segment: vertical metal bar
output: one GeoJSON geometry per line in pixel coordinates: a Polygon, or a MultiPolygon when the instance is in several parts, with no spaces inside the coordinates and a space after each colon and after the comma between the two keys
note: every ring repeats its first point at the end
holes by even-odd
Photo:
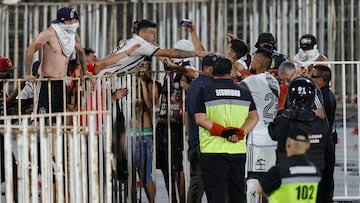
{"type": "Polygon", "coordinates": [[[172,194],[172,184],[173,186],[172,177],[172,149],[173,151],[172,146],[171,125],[170,114],[171,104],[170,100],[171,92],[171,75],[168,75],[168,77],[166,81],[167,83],[167,126],[168,146],[168,177],[169,182],[168,184],[169,202],[169,203],[171,202],[173,197],[172,196],[177,194],[172,194]]]}
{"type": "MultiPolygon", "coordinates": [[[[215,19],[215,0],[211,0],[210,3],[210,20],[209,24],[210,26],[208,27],[214,28],[216,24],[215,19]]],[[[209,29],[210,33],[209,50],[216,50],[217,47],[215,45],[216,40],[215,37],[215,32],[211,32],[209,29]]]]}
{"type": "Polygon", "coordinates": [[[62,119],[61,121],[61,116],[57,116],[56,119],[56,150],[55,148],[56,155],[55,153],[56,161],[55,173],[56,183],[56,201],[59,202],[65,202],[64,197],[64,181],[63,160],[63,135],[61,127],[62,119]]]}
{"type": "Polygon", "coordinates": [[[242,30],[244,34],[243,35],[243,39],[248,42],[247,40],[248,38],[248,2],[247,0],[243,0],[243,6],[244,4],[243,8],[242,13],[243,11],[243,28],[242,30]]]}
{"type": "MultiPolygon", "coordinates": [[[[5,32],[5,54],[6,56],[10,56],[10,51],[9,46],[10,48],[10,43],[9,32],[5,32]]],[[[6,11],[5,24],[5,29],[8,30],[9,30],[9,15],[10,17],[9,11],[9,7],[6,5],[4,5],[5,13],[6,11]]]]}
{"type": "MultiPolygon", "coordinates": [[[[356,68],[357,78],[360,78],[360,64],[358,61],[356,64],[356,68]]],[[[358,106],[357,111],[357,116],[358,114],[357,123],[357,128],[360,129],[360,121],[359,117],[360,113],[360,109],[358,106]]],[[[360,166],[360,150],[359,148],[357,149],[358,153],[358,166],[360,166]]],[[[357,89],[356,94],[359,95],[360,91],[360,86],[358,83],[357,85],[357,89]]],[[[358,141],[357,146],[360,146],[360,136],[358,135],[357,134],[358,141]]],[[[358,95],[357,99],[357,103],[359,106],[360,102],[360,98],[358,95]]],[[[359,194],[360,192],[360,185],[359,187],[359,194]]],[[[360,176],[360,173],[358,173],[358,176],[360,176]]]]}
{"type": "MultiPolygon", "coordinates": [[[[19,65],[19,14],[18,5],[15,5],[14,26],[15,24],[14,43],[14,55],[13,53],[14,59],[14,63],[15,67],[18,67],[19,65]]],[[[17,78],[19,69],[15,69],[15,77],[17,78]]]]}
{"type": "MultiPolygon", "coordinates": [[[[305,16],[308,18],[310,18],[310,14],[309,9],[310,4],[309,1],[311,0],[306,0],[305,3],[306,1],[305,5],[306,3],[305,8],[305,16]]],[[[308,23],[306,23],[305,26],[305,32],[308,33],[310,32],[308,23]]],[[[308,21],[310,20],[308,19],[307,19],[308,21]]]]}
{"type": "Polygon", "coordinates": [[[49,164],[49,153],[50,153],[48,149],[48,137],[45,133],[45,120],[44,116],[40,116],[40,146],[41,154],[40,152],[41,158],[41,164],[42,184],[42,202],[51,202],[50,191],[50,186],[51,180],[52,180],[50,171],[52,171],[48,168],[49,164]]]}
{"type": "Polygon", "coordinates": [[[4,153],[5,163],[7,163],[7,167],[5,167],[5,197],[6,203],[12,203],[14,200],[13,185],[14,187],[13,176],[13,169],[12,144],[11,137],[12,133],[11,128],[11,123],[10,119],[5,118],[5,122],[6,130],[4,134],[4,153]]]}
{"type": "MultiPolygon", "coordinates": [[[[38,189],[38,181],[42,181],[40,180],[38,180],[38,175],[39,177],[38,170],[38,166],[39,168],[38,161],[38,148],[37,135],[38,137],[37,128],[39,126],[35,125],[33,130],[30,136],[31,145],[30,148],[31,169],[31,202],[39,202],[38,189]]],[[[43,183],[41,182],[40,182],[41,184],[43,183]]]]}
{"type": "Polygon", "coordinates": [[[314,33],[315,35],[317,32],[317,18],[318,8],[316,7],[317,1],[318,0],[312,0],[311,10],[312,12],[312,19],[311,24],[312,28],[310,32],[314,33]]]}
{"type": "Polygon", "coordinates": [[[73,146],[72,144],[73,150],[73,155],[71,155],[75,158],[73,159],[74,163],[74,183],[75,191],[74,189],[76,202],[83,202],[81,192],[81,188],[83,187],[81,184],[81,178],[82,174],[80,169],[81,169],[80,163],[81,165],[80,156],[80,147],[79,143],[80,141],[80,137],[79,133],[77,120],[75,115],[73,115],[73,146]]]}
{"type": "MultiPolygon", "coordinates": [[[[24,190],[23,197],[24,203],[26,202],[30,202],[30,188],[29,169],[28,171],[29,163],[29,133],[28,118],[24,118],[22,121],[23,134],[22,138],[23,146],[23,151],[22,157],[23,159],[22,164],[22,170],[24,181],[24,190]]],[[[19,194],[21,194],[20,191],[19,189],[19,194]]],[[[17,196],[20,198],[20,195],[17,196]]]]}
{"type": "Polygon", "coordinates": [[[87,144],[86,139],[87,141],[87,136],[84,134],[82,134],[87,132],[83,132],[80,130],[80,137],[81,146],[80,144],[81,150],[81,157],[82,175],[82,198],[84,202],[89,202],[88,197],[88,166],[88,162],[87,157],[88,153],[87,148],[87,144]]]}
{"type": "MultiPolygon", "coordinates": [[[[23,171],[24,167],[24,162],[23,164],[24,159],[23,155],[24,153],[23,151],[24,149],[22,136],[23,138],[24,136],[20,130],[21,129],[18,130],[16,132],[16,137],[15,144],[17,151],[17,158],[18,162],[17,166],[18,176],[14,183],[15,185],[17,181],[18,186],[17,188],[18,194],[25,194],[24,181],[25,179],[25,172],[23,171]]],[[[18,202],[24,202],[25,195],[24,196],[18,197],[18,202]]],[[[22,123],[19,123],[19,128],[20,128],[20,124],[22,123]]]]}
{"type": "Polygon", "coordinates": [[[105,180],[106,190],[105,197],[106,203],[110,203],[112,199],[112,172],[111,163],[114,157],[113,156],[112,151],[111,134],[112,136],[111,125],[111,115],[110,113],[106,113],[105,119],[106,119],[105,125],[106,127],[105,135],[106,139],[105,143],[106,143],[105,151],[106,161],[106,176],[105,180]]]}
{"type": "MultiPolygon", "coordinates": [[[[343,132],[343,136],[344,134],[343,141],[343,145],[344,155],[343,159],[344,161],[343,165],[344,169],[344,184],[345,196],[349,195],[348,194],[347,181],[347,142],[347,137],[346,126],[347,128],[346,121],[346,81],[344,80],[342,80],[342,99],[343,109],[342,107],[343,113],[343,127],[344,125],[343,132]]],[[[345,68],[345,64],[342,64],[341,69],[342,73],[341,74],[342,78],[345,78],[345,72],[346,74],[345,68]]]]}
{"type": "MultiPolygon", "coordinates": [[[[351,71],[350,78],[350,83],[351,93],[350,97],[351,101],[351,105],[353,106],[357,103],[355,103],[356,99],[355,86],[355,77],[354,79],[355,74],[354,69],[355,71],[354,64],[351,64],[350,73],[351,71]]],[[[350,60],[353,61],[354,61],[354,44],[356,44],[354,40],[354,31],[355,33],[354,27],[356,26],[349,26],[350,30],[350,44],[350,60]]],[[[354,0],[351,0],[350,3],[350,9],[349,7],[350,13],[350,22],[348,22],[349,25],[353,25],[355,24],[354,15],[354,0]]]]}
{"type": "MultiPolygon", "coordinates": [[[[100,202],[99,196],[99,181],[98,177],[99,173],[98,164],[99,164],[98,155],[98,144],[97,140],[96,133],[95,125],[89,125],[89,148],[90,148],[89,152],[90,170],[89,179],[90,185],[89,183],[90,189],[90,198],[92,201],[96,203],[100,202]]],[[[95,123],[95,116],[92,112],[90,115],[89,113],[89,123],[95,123]]]]}

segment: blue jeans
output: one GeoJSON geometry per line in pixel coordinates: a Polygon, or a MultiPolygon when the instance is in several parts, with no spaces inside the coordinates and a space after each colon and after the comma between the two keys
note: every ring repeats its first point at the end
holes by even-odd
{"type": "Polygon", "coordinates": [[[136,137],[136,158],[137,168],[139,168],[139,172],[140,180],[143,183],[148,183],[152,181],[152,173],[153,153],[153,139],[152,135],[144,135],[141,137],[142,139],[140,142],[140,137],[136,137]]]}

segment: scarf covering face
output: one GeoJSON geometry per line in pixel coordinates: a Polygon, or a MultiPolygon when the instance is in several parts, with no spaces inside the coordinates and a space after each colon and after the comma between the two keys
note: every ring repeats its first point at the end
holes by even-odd
{"type": "Polygon", "coordinates": [[[75,35],[76,31],[79,26],[79,23],[72,24],[54,23],[50,26],[54,28],[54,29],[60,42],[63,54],[68,57],[74,52],[76,40],[75,42],[75,35]]]}

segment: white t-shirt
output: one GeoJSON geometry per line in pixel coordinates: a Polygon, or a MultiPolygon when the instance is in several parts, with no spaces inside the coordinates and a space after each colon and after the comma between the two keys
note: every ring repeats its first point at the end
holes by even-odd
{"type": "Polygon", "coordinates": [[[269,72],[266,72],[255,75],[252,75],[248,77],[241,81],[241,83],[245,83],[249,90],[252,96],[256,106],[257,112],[259,116],[259,120],[253,130],[249,133],[248,140],[248,144],[253,144],[259,146],[269,146],[276,145],[276,142],[272,140],[269,135],[268,128],[268,124],[273,121],[277,113],[278,97],[280,90],[278,82],[269,72]],[[277,95],[273,93],[277,91],[277,95]]]}
{"type": "Polygon", "coordinates": [[[126,56],[113,65],[107,67],[99,72],[97,75],[102,76],[107,72],[114,73],[118,74],[127,72],[138,66],[143,60],[145,56],[147,56],[151,57],[160,48],[153,44],[144,40],[144,39],[136,35],[134,37],[130,39],[123,45],[117,48],[115,52],[113,53],[117,53],[125,51],[132,47],[132,46],[136,44],[140,44],[141,46],[137,49],[135,51],[135,55],[133,56],[126,56]]]}

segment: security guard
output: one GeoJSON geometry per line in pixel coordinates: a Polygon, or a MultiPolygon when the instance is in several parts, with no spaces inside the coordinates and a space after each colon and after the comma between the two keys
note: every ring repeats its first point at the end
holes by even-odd
{"type": "Polygon", "coordinates": [[[273,140],[278,141],[277,152],[277,163],[282,163],[286,158],[286,154],[285,149],[288,133],[293,126],[296,126],[310,133],[309,138],[311,144],[310,148],[306,153],[307,156],[321,172],[322,176],[319,186],[319,193],[317,202],[332,202],[333,190],[332,185],[335,160],[335,154],[330,131],[327,120],[317,116],[311,108],[316,94],[315,84],[309,79],[304,77],[299,77],[290,82],[288,93],[288,105],[281,114],[277,116],[273,123],[268,126],[269,133],[273,140]]]}
{"type": "Polygon", "coordinates": [[[291,128],[286,141],[286,147],[287,157],[284,162],[271,168],[265,175],[258,186],[258,192],[270,198],[270,202],[275,203],[281,203],[285,202],[292,203],[294,202],[299,203],[315,203],[317,199],[318,184],[320,180],[320,174],[318,170],[308,158],[305,154],[310,145],[308,136],[308,132],[303,131],[301,128],[291,128]]]}
{"type": "Polygon", "coordinates": [[[222,57],[218,57],[214,64],[213,73],[215,80],[210,84],[201,90],[195,106],[195,120],[199,127],[199,133],[201,157],[200,160],[201,170],[204,180],[209,202],[221,203],[225,203],[228,197],[229,203],[240,202],[245,202],[244,180],[245,172],[246,148],[246,140],[245,135],[252,130],[258,121],[258,116],[254,102],[249,91],[239,86],[233,82],[230,75],[232,67],[232,63],[229,59],[222,57]]]}

